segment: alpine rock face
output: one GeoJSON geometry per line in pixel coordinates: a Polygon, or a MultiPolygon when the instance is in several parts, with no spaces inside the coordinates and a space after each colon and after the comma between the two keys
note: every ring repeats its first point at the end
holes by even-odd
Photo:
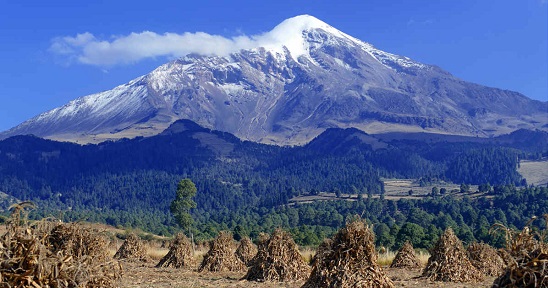
{"type": "Polygon", "coordinates": [[[428,132],[486,137],[510,132],[521,128],[546,130],[548,126],[548,103],[532,100],[519,93],[487,87],[463,81],[435,66],[422,64],[405,57],[385,52],[346,34],[311,16],[305,15],[285,20],[267,34],[274,40],[267,45],[222,56],[189,55],[161,66],[150,73],[111,90],[79,98],[63,106],[41,114],[1,134],[0,139],[24,133],[59,140],[94,142],[125,137],[157,135],[177,119],[189,119],[209,128],[233,133],[240,138],[258,142],[278,144],[303,144],[330,127],[354,127],[369,133],[396,132],[428,132]]]}

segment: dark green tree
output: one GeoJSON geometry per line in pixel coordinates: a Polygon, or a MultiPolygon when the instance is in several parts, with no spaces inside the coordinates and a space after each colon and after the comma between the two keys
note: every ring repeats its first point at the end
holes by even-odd
{"type": "Polygon", "coordinates": [[[408,223],[410,222],[404,224],[397,234],[395,241],[395,248],[399,250],[407,240],[411,242],[414,247],[425,248],[421,247],[421,243],[425,235],[424,229],[420,226],[414,223],[408,223]]]}
{"type": "Polygon", "coordinates": [[[196,204],[192,198],[195,197],[197,190],[195,184],[189,179],[184,179],[179,182],[177,187],[176,198],[172,201],[170,206],[170,210],[180,227],[184,230],[190,230],[191,225],[193,224],[193,220],[190,214],[190,209],[196,208],[196,204]]]}
{"type": "Polygon", "coordinates": [[[395,240],[393,236],[391,235],[390,234],[390,229],[385,223],[381,223],[377,225],[376,226],[374,230],[376,237],[376,245],[385,247],[390,248],[393,246],[395,240]]]}

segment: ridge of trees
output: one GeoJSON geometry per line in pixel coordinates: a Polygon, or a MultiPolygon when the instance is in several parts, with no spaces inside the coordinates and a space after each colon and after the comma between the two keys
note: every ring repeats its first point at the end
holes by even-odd
{"type": "MultiPolygon", "coordinates": [[[[180,179],[189,178],[195,183],[198,191],[195,201],[198,207],[191,212],[196,222],[195,236],[205,238],[222,229],[229,229],[250,235],[279,226],[290,228],[302,244],[316,244],[325,236],[339,228],[350,214],[364,214],[384,235],[387,230],[391,237],[379,237],[384,246],[390,246],[397,242],[397,235],[407,222],[402,236],[419,224],[426,236],[412,236],[421,241],[437,233],[445,225],[457,223],[461,239],[487,239],[479,227],[485,227],[505,214],[516,223],[531,215],[523,214],[530,209],[518,211],[501,203],[499,217],[485,214],[486,222],[469,221],[466,213],[475,215],[489,203],[497,204],[496,200],[459,200],[449,201],[447,197],[416,201],[411,203],[361,197],[357,202],[342,201],[289,205],[290,198],[320,191],[355,193],[362,195],[382,194],[384,189],[381,177],[440,179],[461,184],[482,184],[486,187],[495,187],[496,197],[526,194],[525,201],[536,207],[535,199],[546,192],[540,188],[516,189],[516,185],[524,184],[523,178],[516,171],[519,159],[545,157],[547,152],[540,146],[530,151],[508,140],[504,143],[486,142],[429,142],[413,140],[375,140],[384,143],[382,147],[373,149],[372,145],[361,140],[358,130],[330,130],[328,135],[319,135],[315,144],[301,147],[281,147],[242,141],[230,134],[204,129],[195,129],[176,133],[83,146],[46,140],[30,136],[19,136],[0,141],[0,190],[17,199],[35,201],[40,208],[34,212],[38,216],[58,216],[70,221],[84,220],[108,223],[115,226],[138,228],[160,234],[172,234],[177,227],[168,210],[180,179]],[[420,223],[404,220],[412,216],[415,210],[428,219],[434,218],[443,220],[420,223]],[[462,203],[482,203],[469,205],[467,212],[452,213],[453,206],[461,207],[462,203]],[[312,218],[320,219],[326,223],[313,222],[312,218]],[[398,207],[414,207],[404,210],[398,207]],[[437,211],[430,207],[440,207],[437,211]]],[[[416,245],[427,247],[426,243],[416,245]]]]}

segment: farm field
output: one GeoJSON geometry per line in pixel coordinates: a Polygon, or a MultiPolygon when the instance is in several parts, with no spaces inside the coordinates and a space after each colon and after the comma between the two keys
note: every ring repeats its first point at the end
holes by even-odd
{"type": "MultiPolygon", "coordinates": [[[[168,248],[161,248],[158,242],[149,242],[148,254],[152,260],[146,263],[134,262],[121,262],[124,270],[120,285],[122,287],[147,288],[157,287],[161,288],[168,287],[254,287],[272,288],[276,287],[297,288],[302,286],[306,281],[276,282],[260,282],[240,280],[245,276],[245,272],[197,272],[198,264],[191,268],[182,269],[170,268],[155,268],[156,263],[168,252],[168,248]]],[[[395,252],[387,252],[379,255],[379,261],[384,271],[397,287],[423,287],[427,288],[442,287],[452,288],[481,287],[491,287],[495,277],[486,277],[484,281],[477,283],[460,283],[431,281],[419,278],[422,272],[422,268],[415,269],[395,268],[390,268],[389,265],[395,256],[395,252]]],[[[300,251],[303,258],[308,261],[312,259],[315,252],[310,248],[304,248],[300,251]]],[[[194,254],[199,264],[208,250],[202,248],[198,248],[194,254]]],[[[428,259],[429,254],[419,254],[419,259],[424,267],[428,259]]],[[[111,246],[110,251],[112,256],[122,243],[118,240],[117,245],[111,246]]]]}
{"type": "MultiPolygon", "coordinates": [[[[4,254],[6,264],[17,260],[23,263],[40,263],[41,270],[47,271],[49,261],[60,261],[64,273],[61,281],[71,281],[72,277],[82,277],[77,274],[71,276],[75,271],[71,269],[78,266],[92,277],[109,287],[286,287],[302,287],[306,280],[293,280],[281,282],[273,281],[253,281],[243,280],[247,269],[236,272],[220,272],[200,271],[206,258],[212,255],[205,241],[194,247],[184,244],[189,250],[186,267],[178,268],[167,266],[158,269],[156,266],[168,252],[172,252],[174,245],[169,248],[170,239],[140,232],[141,237],[137,237],[134,231],[126,231],[101,224],[87,223],[62,223],[56,220],[43,219],[28,226],[0,226],[0,233],[4,235],[2,247],[9,247],[16,244],[21,246],[21,250],[4,254]],[[63,248],[52,259],[38,260],[41,250],[63,248]],[[117,256],[124,249],[135,256],[121,257],[117,256]],[[28,259],[16,256],[24,251],[29,254],[28,259]],[[65,253],[75,253],[73,257],[58,258],[65,253]],[[37,235],[49,235],[40,241],[37,235]],[[129,245],[133,236],[139,240],[129,245]]],[[[379,252],[379,247],[369,244],[365,244],[362,251],[357,246],[345,251],[361,251],[358,263],[375,263],[366,265],[372,272],[375,268],[398,287],[491,287],[495,277],[484,275],[480,282],[446,282],[434,281],[420,277],[431,256],[423,250],[415,250],[418,268],[391,268],[390,265],[396,256],[394,251],[379,252]]],[[[346,228],[339,230],[333,241],[346,241],[341,239],[359,239],[338,243],[330,248],[322,248],[323,257],[328,257],[325,251],[334,251],[350,243],[372,243],[374,236],[364,224],[347,224],[346,228]],[[354,226],[358,226],[358,232],[345,232],[347,238],[341,238],[340,234],[354,226]],[[369,240],[365,241],[357,233],[364,230],[369,240]]],[[[272,235],[270,239],[286,239],[279,242],[271,242],[268,246],[283,250],[294,249],[296,258],[301,260],[304,266],[315,265],[312,261],[317,247],[297,247],[291,238],[278,238],[272,235]],[[279,246],[291,242],[293,246],[279,246]]],[[[454,254],[440,254],[441,248],[435,248],[430,251],[434,257],[447,257],[450,269],[456,269],[454,273],[465,273],[467,264],[456,258],[453,266],[453,256],[463,252],[451,248],[454,254]]],[[[458,240],[450,229],[439,239],[444,243],[435,247],[459,247],[458,240]],[[444,235],[452,235],[452,240],[444,235]]],[[[53,277],[47,274],[37,274],[30,278],[43,284],[53,277]]],[[[8,275],[10,281],[18,277],[19,272],[10,274],[7,266],[2,268],[2,275],[8,275]]],[[[219,239],[215,238],[210,247],[214,247],[219,239]]],[[[311,275],[307,272],[301,275],[311,275]]],[[[426,269],[430,274],[432,270],[426,269]]]]}
{"type": "MultiPolygon", "coordinates": [[[[277,287],[297,288],[302,286],[305,281],[285,282],[257,282],[240,280],[246,273],[231,273],[227,272],[219,273],[199,273],[191,270],[170,268],[154,268],[155,263],[145,264],[127,263],[123,265],[125,269],[124,275],[121,281],[121,287],[137,287],[141,288],[158,287],[162,288],[167,287],[258,287],[270,288],[277,287]]],[[[413,269],[391,268],[383,267],[383,269],[388,276],[394,283],[396,287],[445,287],[449,288],[478,287],[491,287],[495,277],[487,277],[483,282],[477,283],[460,283],[429,281],[422,279],[417,279],[421,274],[421,269],[413,269]]]]}
{"type": "Polygon", "coordinates": [[[548,184],[548,160],[544,160],[540,161],[520,161],[520,166],[517,171],[526,179],[528,184],[532,184],[536,186],[544,185],[548,184]]]}
{"type": "MultiPolygon", "coordinates": [[[[473,192],[478,190],[478,185],[470,185],[470,192],[463,194],[459,192],[451,192],[453,191],[460,190],[460,185],[444,182],[422,186],[420,186],[416,179],[385,179],[383,180],[385,191],[385,199],[389,200],[410,199],[418,199],[429,196],[433,187],[437,187],[439,189],[444,188],[447,190],[447,194],[456,194],[456,196],[460,196],[477,197],[484,194],[473,192]],[[413,190],[412,195],[409,195],[409,190],[413,190]]],[[[291,203],[309,203],[315,201],[322,201],[341,200],[354,201],[358,199],[358,194],[348,194],[342,193],[341,197],[337,198],[335,193],[327,192],[321,192],[317,195],[306,195],[295,197],[290,200],[291,203]]],[[[381,196],[375,193],[372,198],[378,198],[381,196]]],[[[363,197],[367,197],[367,195],[363,195],[363,197]]]]}
{"type": "MultiPolygon", "coordinates": [[[[387,199],[394,198],[392,199],[406,198],[418,198],[426,196],[431,193],[433,187],[437,187],[438,189],[445,188],[447,191],[447,193],[453,193],[450,191],[460,190],[460,185],[451,183],[444,182],[440,182],[435,184],[429,184],[421,187],[416,179],[384,179],[383,181],[385,189],[387,199]],[[409,190],[413,190],[413,195],[409,197],[409,190]]],[[[477,191],[477,185],[470,185],[470,191],[477,191]]]]}
{"type": "MultiPolygon", "coordinates": [[[[306,280],[279,282],[261,282],[242,280],[247,272],[198,272],[198,268],[208,250],[205,246],[197,246],[194,255],[195,263],[189,267],[181,268],[155,268],[158,261],[170,251],[165,246],[167,239],[153,237],[152,239],[143,241],[147,261],[140,261],[121,259],[117,265],[121,268],[117,273],[122,276],[112,283],[117,287],[162,287],[263,287],[267,288],[274,287],[301,287],[306,280]]],[[[420,277],[423,268],[408,269],[404,268],[390,268],[389,266],[395,255],[394,251],[380,253],[377,262],[387,276],[392,280],[396,287],[491,287],[495,277],[487,277],[479,283],[463,283],[431,281],[420,277]]],[[[106,260],[111,259],[125,242],[115,237],[125,231],[103,225],[80,223],[85,230],[78,231],[99,231],[107,239],[107,256],[106,260]]],[[[314,247],[306,247],[300,249],[299,253],[305,262],[310,262],[315,254],[314,247]]],[[[422,252],[417,252],[417,256],[423,267],[425,268],[429,255],[422,252]]],[[[1,234],[8,233],[8,229],[4,225],[0,227],[1,234]]],[[[69,223],[67,227],[77,227],[69,223]]],[[[102,270],[108,274],[108,270],[102,270]]],[[[102,274],[94,274],[98,277],[102,274]]],[[[115,263],[110,261],[107,263],[115,263]]]]}

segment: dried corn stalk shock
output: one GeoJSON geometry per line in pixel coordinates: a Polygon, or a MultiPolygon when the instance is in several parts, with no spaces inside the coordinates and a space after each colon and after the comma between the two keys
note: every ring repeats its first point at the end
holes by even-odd
{"type": "Polygon", "coordinates": [[[260,235],[259,239],[257,255],[252,259],[247,273],[244,279],[252,281],[257,281],[261,282],[268,281],[293,281],[306,279],[310,271],[310,267],[306,264],[301,255],[295,242],[289,233],[280,229],[276,229],[270,237],[265,234],[260,235]]]}
{"type": "Polygon", "coordinates": [[[67,224],[61,224],[54,227],[49,236],[49,241],[51,244],[54,252],[61,251],[65,251],[74,257],[79,258],[86,255],[92,257],[96,260],[105,261],[109,260],[108,247],[108,242],[105,237],[96,237],[99,236],[88,229],[76,223],[69,223],[67,224]]]}
{"type": "MultiPolygon", "coordinates": [[[[548,248],[546,242],[547,231],[546,227],[542,232],[533,232],[530,225],[537,217],[533,217],[525,226],[522,231],[516,231],[499,224],[494,225],[491,232],[504,231],[506,238],[506,247],[503,254],[507,255],[508,266],[498,278],[493,282],[493,287],[548,287],[548,248]]],[[[543,215],[547,224],[548,222],[548,214],[543,215]]]]}
{"type": "Polygon", "coordinates": [[[499,276],[503,271],[506,266],[502,258],[500,257],[495,249],[487,244],[483,243],[471,243],[467,249],[467,253],[471,263],[479,270],[483,273],[490,276],[499,276]]]}
{"type": "Polygon", "coordinates": [[[249,266],[250,262],[257,253],[257,248],[253,243],[249,237],[245,237],[241,239],[239,244],[236,250],[236,256],[247,266],[249,266]]]}
{"type": "Polygon", "coordinates": [[[322,287],[394,287],[393,283],[387,276],[382,269],[377,263],[377,255],[374,244],[374,234],[366,224],[361,220],[355,220],[342,229],[330,239],[326,240],[320,245],[316,254],[313,260],[313,269],[310,276],[302,288],[322,287]]]}
{"type": "Polygon", "coordinates": [[[456,236],[451,228],[448,228],[436,243],[430,254],[427,265],[423,270],[422,277],[433,281],[454,282],[471,282],[475,283],[484,280],[484,275],[477,268],[473,266],[468,257],[461,241],[456,236]]]}
{"type": "Polygon", "coordinates": [[[212,272],[231,271],[243,271],[246,269],[246,265],[236,256],[235,252],[236,248],[236,244],[231,233],[227,231],[221,231],[215,239],[210,242],[209,250],[204,257],[202,262],[198,269],[199,272],[208,271],[212,272]]]}
{"type": "Polygon", "coordinates": [[[131,233],[132,234],[128,234],[125,240],[114,256],[115,259],[130,261],[143,262],[147,262],[150,260],[147,254],[147,249],[145,245],[141,239],[135,234],[131,233]]]}
{"type": "Polygon", "coordinates": [[[183,233],[178,233],[175,238],[170,245],[169,251],[159,262],[156,266],[158,268],[165,267],[182,268],[186,268],[194,266],[195,261],[193,257],[192,243],[190,241],[183,233]]]}
{"type": "Polygon", "coordinates": [[[77,224],[59,224],[59,221],[55,221],[55,226],[48,220],[40,221],[29,227],[26,216],[22,217],[21,213],[29,206],[28,202],[12,205],[12,217],[6,233],[0,237],[1,262],[0,269],[0,282],[3,287],[116,287],[118,282],[122,275],[122,268],[117,261],[106,261],[103,255],[106,251],[106,241],[98,231],[92,231],[77,224]]]}
{"type": "Polygon", "coordinates": [[[390,266],[390,268],[405,268],[412,269],[419,268],[422,266],[419,260],[416,256],[415,251],[412,244],[407,240],[397,253],[395,257],[390,266]]]}

